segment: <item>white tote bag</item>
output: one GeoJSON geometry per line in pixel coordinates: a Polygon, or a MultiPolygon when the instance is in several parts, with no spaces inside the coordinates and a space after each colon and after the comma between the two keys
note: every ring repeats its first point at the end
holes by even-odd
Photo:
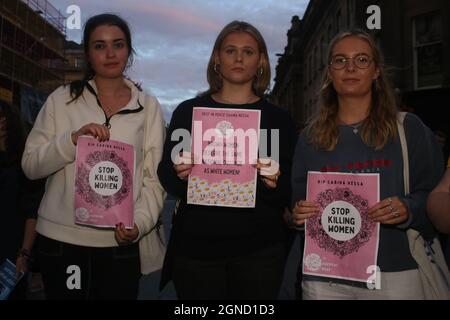
{"type": "MultiPolygon", "coordinates": [[[[411,254],[417,263],[421,279],[426,300],[450,300],[450,275],[439,240],[436,236],[431,240],[425,240],[418,231],[410,228],[407,232],[411,254]]],[[[404,128],[403,124],[406,113],[400,112],[398,115],[398,119],[397,123],[402,150],[403,158],[403,170],[405,195],[409,194],[410,189],[409,178],[409,166],[408,151],[404,128]]]]}

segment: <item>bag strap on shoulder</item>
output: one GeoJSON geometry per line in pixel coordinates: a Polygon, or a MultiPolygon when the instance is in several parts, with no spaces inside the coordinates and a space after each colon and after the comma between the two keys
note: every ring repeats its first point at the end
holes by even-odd
{"type": "Polygon", "coordinates": [[[397,115],[397,126],[402,150],[403,166],[404,189],[404,194],[407,195],[410,193],[409,176],[409,164],[408,149],[405,132],[404,127],[404,121],[406,114],[406,112],[398,112],[397,115]]]}

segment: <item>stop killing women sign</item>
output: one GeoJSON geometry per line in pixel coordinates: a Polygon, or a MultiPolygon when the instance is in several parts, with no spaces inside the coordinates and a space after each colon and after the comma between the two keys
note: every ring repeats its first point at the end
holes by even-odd
{"type": "Polygon", "coordinates": [[[305,243],[303,267],[303,273],[311,275],[365,282],[370,275],[367,271],[369,267],[377,265],[377,259],[379,235],[379,225],[368,218],[368,209],[379,201],[379,174],[356,174],[308,172],[307,200],[318,204],[320,212],[306,221],[305,243]]]}
{"type": "Polygon", "coordinates": [[[93,138],[87,137],[79,137],[77,144],[75,190],[75,223],[80,224],[108,228],[114,228],[116,224],[123,223],[127,229],[134,227],[133,206],[133,188],[134,164],[134,146],[117,141],[110,140],[105,142],[100,142],[93,138]]]}

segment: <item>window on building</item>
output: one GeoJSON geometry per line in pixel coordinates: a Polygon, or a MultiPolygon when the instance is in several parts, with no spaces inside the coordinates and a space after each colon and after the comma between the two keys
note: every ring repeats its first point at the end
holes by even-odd
{"type": "Polygon", "coordinates": [[[414,61],[414,71],[415,87],[416,89],[438,87],[442,86],[443,80],[443,55],[442,32],[442,23],[440,14],[435,12],[430,14],[419,16],[413,19],[413,39],[414,61]]]}
{"type": "Polygon", "coordinates": [[[80,69],[84,67],[84,59],[82,58],[75,58],[75,64],[74,62],[75,68],[80,68],[80,69]]]}

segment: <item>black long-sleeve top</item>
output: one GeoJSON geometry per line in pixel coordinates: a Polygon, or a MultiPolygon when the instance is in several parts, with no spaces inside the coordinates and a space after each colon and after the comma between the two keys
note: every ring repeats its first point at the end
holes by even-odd
{"type": "Polygon", "coordinates": [[[180,206],[176,215],[173,220],[173,225],[169,251],[181,255],[202,259],[237,256],[247,254],[286,240],[286,228],[282,218],[285,208],[289,206],[291,193],[290,177],[293,155],[297,138],[295,127],[291,119],[287,113],[263,99],[251,104],[236,105],[219,103],[213,100],[210,95],[200,97],[185,101],[178,106],[173,114],[164,147],[163,157],[158,169],[158,175],[161,183],[167,192],[181,199],[180,206]],[[260,129],[268,129],[268,151],[270,156],[271,144],[276,142],[271,140],[271,130],[279,129],[279,159],[281,175],[276,189],[268,189],[258,176],[257,180],[256,203],[255,208],[238,208],[190,205],[186,203],[187,183],[178,178],[174,169],[171,157],[172,150],[180,141],[171,141],[172,133],[177,129],[185,129],[191,133],[192,119],[192,112],[194,107],[249,109],[261,110],[260,129]]]}
{"type": "Polygon", "coordinates": [[[19,162],[9,162],[5,152],[0,152],[0,199],[1,203],[0,218],[3,230],[0,234],[0,263],[5,259],[9,259],[13,262],[15,262],[16,255],[22,244],[26,219],[36,219],[39,204],[44,192],[44,186],[45,180],[30,181],[24,176],[19,162]]]}

